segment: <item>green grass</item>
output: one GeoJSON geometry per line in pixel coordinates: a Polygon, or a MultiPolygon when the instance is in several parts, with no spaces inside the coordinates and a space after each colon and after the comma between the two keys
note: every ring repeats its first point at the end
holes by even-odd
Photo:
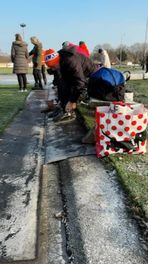
{"type": "Polygon", "coordinates": [[[136,212],[133,210],[134,214],[137,213],[141,216],[147,220],[148,220],[148,174],[147,176],[148,168],[148,156],[147,154],[143,155],[134,155],[129,157],[128,155],[123,155],[119,154],[121,155],[110,155],[109,159],[115,167],[118,173],[119,180],[121,181],[127,192],[133,204],[132,207],[134,210],[136,207],[136,212]]]}
{"type": "MultiPolygon", "coordinates": [[[[132,204],[133,213],[139,215],[148,222],[148,152],[144,155],[139,155],[117,154],[113,154],[108,157],[105,157],[103,160],[108,163],[108,161],[115,167],[118,173],[118,177],[127,192],[129,197],[132,204]]],[[[146,107],[148,107],[148,80],[140,80],[142,81],[136,80],[138,81],[129,81],[128,86],[134,93],[134,100],[141,103],[145,104],[146,107]]],[[[83,115],[86,127],[89,129],[93,127],[95,123],[95,110],[93,110],[88,107],[80,105],[79,108],[80,113],[83,115]]],[[[148,150],[148,145],[147,148],[148,150]]]]}
{"type": "MultiPolygon", "coordinates": [[[[0,76],[2,74],[6,75],[11,74],[13,74],[13,68],[4,67],[0,67],[0,76]]],[[[28,68],[28,74],[31,74],[32,72],[32,68],[28,68]]]]}
{"type": "Polygon", "coordinates": [[[112,67],[117,69],[123,72],[126,71],[130,71],[132,73],[133,72],[142,71],[142,67],[140,66],[134,66],[120,65],[122,66],[118,65],[114,65],[116,66],[112,66],[112,67]]]}
{"type": "Polygon", "coordinates": [[[19,111],[23,109],[26,97],[28,95],[29,91],[25,93],[19,93],[18,90],[18,86],[16,85],[0,85],[0,134],[2,134],[7,126],[8,126],[14,117],[19,111]]]}
{"type": "Polygon", "coordinates": [[[148,109],[148,80],[138,80],[136,81],[132,80],[134,81],[129,81],[127,84],[128,88],[132,91],[134,92],[134,100],[138,102],[143,103],[148,109]]]}

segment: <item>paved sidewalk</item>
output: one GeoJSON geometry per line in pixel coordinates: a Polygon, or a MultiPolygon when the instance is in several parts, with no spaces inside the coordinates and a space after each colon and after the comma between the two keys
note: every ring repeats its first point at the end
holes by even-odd
{"type": "Polygon", "coordinates": [[[49,235],[51,230],[55,230],[49,238],[49,264],[67,263],[82,264],[147,264],[148,259],[144,244],[137,227],[136,221],[129,216],[126,206],[126,198],[118,181],[115,171],[108,171],[100,160],[94,155],[86,155],[89,154],[94,154],[95,147],[82,144],[81,139],[84,132],[78,124],[74,121],[69,124],[55,124],[48,118],[46,128],[46,161],[47,173],[50,180],[50,172],[52,177],[51,183],[53,187],[49,189],[49,197],[55,197],[49,201],[51,210],[49,213],[49,235]],[[57,201],[60,194],[63,205],[63,209],[58,209],[57,201]],[[64,218],[55,219],[53,216],[63,210],[64,218]],[[65,257],[65,251],[67,252],[67,256],[71,262],[68,262],[65,257]],[[65,227],[66,242],[62,231],[65,227]],[[54,180],[57,186],[57,190],[55,193],[54,180]]]}
{"type": "Polygon", "coordinates": [[[1,139],[0,144],[0,225],[0,262],[4,262],[24,264],[26,259],[28,264],[135,264],[146,264],[148,259],[136,223],[130,217],[127,212],[125,204],[126,197],[124,195],[121,187],[117,181],[116,174],[107,171],[100,160],[96,158],[94,146],[85,145],[80,142],[85,133],[82,127],[75,121],[65,124],[56,124],[44,114],[40,114],[40,106],[48,96],[48,90],[31,92],[27,100],[25,109],[17,117],[1,139]]]}
{"type": "Polygon", "coordinates": [[[42,161],[42,155],[41,150],[43,142],[44,124],[43,116],[40,112],[40,104],[44,101],[47,96],[48,90],[42,91],[32,91],[28,97],[26,104],[25,110],[19,113],[12,124],[7,130],[5,134],[0,139],[0,228],[0,260],[13,260],[34,259],[36,255],[37,227],[37,208],[39,189],[39,180],[42,161]]]}

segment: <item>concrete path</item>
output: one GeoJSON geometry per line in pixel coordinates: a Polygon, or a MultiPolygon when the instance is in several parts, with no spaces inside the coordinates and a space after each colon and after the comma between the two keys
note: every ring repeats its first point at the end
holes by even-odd
{"type": "Polygon", "coordinates": [[[38,91],[34,92],[31,92],[27,100],[25,110],[18,115],[11,126],[7,130],[5,134],[0,139],[0,228],[0,260],[11,260],[34,259],[36,255],[37,227],[37,208],[39,189],[39,180],[42,161],[42,150],[44,127],[44,121],[43,116],[40,112],[40,104],[44,101],[47,96],[47,91],[38,91]]]}
{"type": "MultiPolygon", "coordinates": [[[[18,82],[16,74],[0,74],[0,85],[11,85],[18,84],[18,82]]],[[[29,83],[30,84],[34,84],[34,79],[32,74],[27,74],[27,80],[29,83]]],[[[50,82],[53,80],[53,77],[49,75],[47,75],[47,79],[49,83],[50,82]]]]}
{"type": "MultiPolygon", "coordinates": [[[[51,177],[59,182],[58,193],[61,193],[61,199],[63,202],[63,216],[56,219],[50,214],[50,227],[54,227],[58,220],[60,225],[56,230],[56,235],[52,234],[52,241],[49,237],[49,252],[50,258],[49,263],[77,263],[84,264],[88,263],[99,264],[146,264],[148,261],[147,254],[142,243],[142,239],[138,231],[138,228],[134,220],[130,218],[125,205],[126,199],[119,184],[115,173],[107,171],[101,161],[93,155],[89,156],[84,154],[84,155],[72,158],[73,154],[75,157],[75,147],[72,152],[72,147],[79,142],[80,145],[80,139],[77,134],[82,135],[81,129],[76,129],[76,124],[70,124],[60,125],[61,132],[57,130],[57,125],[48,119],[47,124],[47,135],[46,162],[55,161],[53,156],[62,149],[62,158],[57,154],[59,161],[48,166],[48,173],[50,179],[50,171],[56,175],[51,177]],[[68,136],[67,145],[62,143],[67,134],[68,136]],[[62,224],[65,228],[65,238],[62,232],[62,224]],[[67,150],[68,145],[71,150],[69,154],[67,150]],[[66,250],[68,261],[64,256],[66,250]],[[56,245],[60,246],[59,251],[55,244],[56,240],[56,245]],[[71,134],[66,133],[71,130],[71,134]],[[53,251],[53,246],[57,249],[53,251]]],[[[56,203],[54,201],[53,215],[58,213],[56,203]]]]}
{"type": "MultiPolygon", "coordinates": [[[[17,78],[15,74],[8,74],[10,75],[1,74],[0,77],[0,85],[3,85],[18,84],[17,78]]],[[[145,72],[141,70],[142,71],[137,71],[136,73],[136,71],[131,73],[131,78],[129,79],[134,80],[144,80],[142,79],[147,80],[148,78],[148,73],[145,73],[145,72]]],[[[31,84],[35,83],[34,82],[33,75],[31,74],[27,74],[27,81],[31,84]]],[[[53,77],[47,74],[47,78],[49,83],[52,82],[53,78],[53,77]]]]}
{"type": "Polygon", "coordinates": [[[93,154],[95,154],[95,147],[92,145],[82,144],[81,140],[85,133],[86,133],[84,129],[81,127],[77,121],[67,124],[55,124],[51,119],[48,123],[47,121],[46,130],[46,134],[45,163],[50,163],[66,159],[72,157],[79,156],[83,156],[93,154]]]}
{"type": "Polygon", "coordinates": [[[94,156],[88,156],[84,157],[74,158],[60,164],[62,187],[62,194],[65,199],[65,203],[67,219],[67,233],[68,241],[67,246],[70,251],[74,263],[79,263],[84,264],[88,263],[99,264],[144,264],[148,263],[148,259],[146,253],[143,248],[140,240],[140,236],[135,223],[128,215],[125,204],[125,198],[119,185],[118,185],[116,176],[107,172],[101,162],[94,156]]]}
{"type": "MultiPolygon", "coordinates": [[[[5,75],[0,75],[0,85],[11,85],[18,84],[18,82],[16,74],[11,74],[7,75],[7,74],[5,75]]],[[[34,82],[34,79],[32,74],[28,74],[27,77],[27,81],[31,84],[35,83],[34,82]]]]}
{"type": "Polygon", "coordinates": [[[12,264],[25,264],[25,260],[30,264],[66,264],[70,263],[77,264],[144,264],[148,263],[147,253],[146,252],[136,224],[129,216],[125,205],[126,198],[123,193],[121,187],[117,181],[116,174],[106,170],[102,162],[93,154],[95,150],[94,146],[85,145],[81,144],[81,139],[85,133],[76,120],[69,124],[56,124],[44,114],[40,114],[40,107],[48,95],[48,90],[31,92],[28,98],[25,110],[19,114],[0,141],[0,224],[1,228],[0,235],[0,263],[9,261],[12,264]]]}

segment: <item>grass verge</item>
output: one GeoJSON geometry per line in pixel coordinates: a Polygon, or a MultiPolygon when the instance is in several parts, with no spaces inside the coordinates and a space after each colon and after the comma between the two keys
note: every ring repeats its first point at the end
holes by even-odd
{"type": "MultiPolygon", "coordinates": [[[[13,74],[13,68],[5,67],[0,67],[0,75],[8,75],[13,74]]],[[[28,70],[28,74],[32,73],[32,67],[29,67],[28,70]]]]}
{"type": "Polygon", "coordinates": [[[16,85],[0,85],[0,134],[2,134],[7,126],[8,126],[14,117],[18,112],[24,108],[25,101],[26,97],[28,94],[30,89],[26,92],[22,93],[18,92],[18,86],[16,85]]]}

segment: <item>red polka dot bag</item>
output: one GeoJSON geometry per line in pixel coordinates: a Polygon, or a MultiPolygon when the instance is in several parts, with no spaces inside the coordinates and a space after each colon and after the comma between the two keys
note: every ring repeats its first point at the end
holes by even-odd
{"type": "Polygon", "coordinates": [[[120,102],[113,102],[108,106],[101,106],[96,108],[96,153],[99,158],[115,153],[141,154],[144,154],[146,151],[146,130],[148,122],[148,109],[145,108],[143,104],[127,104],[120,102]]]}

